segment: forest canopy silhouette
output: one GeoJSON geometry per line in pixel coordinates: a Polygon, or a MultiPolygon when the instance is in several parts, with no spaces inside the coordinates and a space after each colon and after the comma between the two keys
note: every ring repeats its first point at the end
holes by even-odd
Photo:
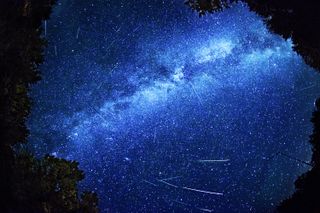
{"type": "Polygon", "coordinates": [[[30,85],[41,79],[39,66],[43,61],[43,52],[46,45],[46,41],[41,35],[43,30],[41,26],[43,21],[49,18],[53,6],[56,1],[48,0],[4,0],[0,2],[0,67],[1,73],[0,112],[0,129],[1,133],[0,148],[0,212],[10,212],[14,213],[23,212],[97,212],[97,198],[95,193],[88,192],[80,193],[78,189],[78,182],[84,178],[83,172],[79,170],[77,162],[60,159],[50,156],[46,156],[40,159],[36,158],[30,153],[25,150],[24,145],[27,142],[28,130],[26,126],[26,120],[29,114],[32,103],[28,94],[30,85]]]}
{"type": "MultiPolygon", "coordinates": [[[[81,192],[78,187],[80,181],[85,178],[85,174],[80,170],[78,162],[61,159],[47,155],[42,158],[37,158],[25,148],[29,132],[26,123],[32,104],[29,94],[30,86],[41,79],[41,73],[38,67],[43,63],[46,40],[42,35],[43,31],[42,23],[49,18],[56,1],[52,0],[0,0],[0,70],[1,74],[0,85],[0,185],[0,212],[8,213],[31,212],[99,212],[97,194],[93,192],[81,192]]],[[[320,3],[316,0],[299,1],[295,0],[272,0],[268,1],[256,0],[188,0],[184,2],[201,16],[209,13],[220,12],[239,2],[245,2],[251,10],[262,16],[264,21],[270,30],[286,39],[291,39],[293,43],[293,49],[300,54],[308,65],[320,71],[320,32],[317,28],[320,24],[320,3]]],[[[313,147],[312,169],[298,178],[295,184],[296,192],[289,198],[283,201],[278,207],[278,212],[320,212],[320,100],[315,102],[315,110],[311,120],[315,128],[309,140],[313,147]]]]}
{"type": "MultiPolygon", "coordinates": [[[[320,2],[315,0],[304,1],[294,0],[272,0],[268,1],[254,0],[245,0],[241,1],[235,0],[188,0],[184,2],[193,9],[198,12],[200,16],[210,13],[221,11],[230,7],[237,2],[243,2],[247,3],[250,9],[262,16],[266,24],[271,31],[280,35],[285,39],[292,39],[293,45],[293,49],[302,56],[306,63],[313,67],[319,72],[320,70],[320,32],[317,26],[320,26],[320,2]]],[[[320,150],[320,98],[315,103],[315,110],[311,120],[314,126],[314,130],[310,138],[310,142],[313,147],[312,163],[313,167],[311,170],[299,177],[295,184],[296,188],[296,192],[289,198],[281,203],[278,208],[278,212],[320,212],[320,150]]]]}

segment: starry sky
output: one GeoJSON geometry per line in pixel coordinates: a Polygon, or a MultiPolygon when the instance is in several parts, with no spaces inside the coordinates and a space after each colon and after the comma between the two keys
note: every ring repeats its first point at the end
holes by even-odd
{"type": "Polygon", "coordinates": [[[94,190],[99,194],[101,212],[272,212],[277,204],[293,192],[295,178],[310,168],[293,158],[309,162],[311,154],[308,138],[312,130],[310,119],[320,87],[318,75],[293,51],[291,42],[269,32],[260,17],[249,11],[246,5],[238,4],[227,10],[200,18],[179,0],[130,1],[118,0],[60,0],[54,10],[51,19],[44,23],[44,35],[49,42],[45,54],[45,62],[41,67],[43,79],[32,87],[31,95],[34,105],[28,124],[31,133],[29,138],[32,150],[39,156],[49,153],[55,156],[79,161],[87,176],[80,186],[83,190],[94,190]]]}

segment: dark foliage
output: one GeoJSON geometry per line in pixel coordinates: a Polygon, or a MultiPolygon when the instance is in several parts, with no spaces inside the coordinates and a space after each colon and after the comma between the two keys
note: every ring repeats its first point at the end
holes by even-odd
{"type": "Polygon", "coordinates": [[[295,183],[296,188],[296,192],[292,196],[292,197],[282,202],[278,208],[279,212],[289,212],[296,213],[305,212],[316,213],[320,212],[320,155],[319,157],[320,151],[320,105],[320,98],[316,102],[316,109],[313,114],[312,121],[314,125],[313,133],[310,137],[310,142],[313,146],[313,150],[312,163],[314,167],[309,171],[298,178],[295,183]]]}
{"type": "Polygon", "coordinates": [[[11,208],[12,212],[25,212],[26,208],[30,212],[85,212],[92,213],[97,212],[97,198],[95,194],[87,192],[83,193],[80,199],[78,195],[77,183],[85,177],[82,171],[78,169],[78,163],[74,161],[71,162],[66,160],[55,158],[51,156],[46,156],[42,159],[37,159],[28,153],[20,152],[15,159],[15,164],[13,173],[14,181],[12,184],[12,188],[14,203],[19,204],[11,208]]]}
{"type": "Polygon", "coordinates": [[[298,52],[303,57],[307,64],[319,70],[320,70],[320,31],[317,26],[320,26],[320,17],[319,13],[320,9],[320,2],[316,0],[307,0],[303,1],[299,0],[224,0],[186,0],[185,4],[189,5],[193,10],[198,11],[200,15],[204,15],[206,12],[210,13],[230,7],[234,3],[239,2],[243,2],[247,3],[250,9],[263,17],[267,25],[271,31],[280,35],[286,39],[291,38],[294,45],[294,50],[298,52]]]}
{"type": "Polygon", "coordinates": [[[199,13],[199,16],[202,16],[206,14],[207,13],[211,13],[215,12],[220,11],[226,8],[229,8],[231,4],[238,1],[239,0],[186,0],[185,3],[187,5],[191,7],[191,8],[199,13]]]}
{"type": "MultiPolygon", "coordinates": [[[[247,3],[250,9],[263,17],[265,22],[271,31],[280,35],[286,39],[291,38],[293,43],[294,50],[303,57],[306,63],[320,71],[320,31],[318,28],[320,25],[320,1],[316,0],[307,0],[303,1],[299,0],[238,0],[187,0],[186,2],[190,7],[201,15],[230,7],[232,3],[241,1],[247,3]]],[[[313,151],[312,162],[313,168],[308,172],[299,177],[295,184],[296,188],[296,192],[288,199],[283,201],[278,208],[278,212],[301,213],[307,212],[310,213],[320,213],[320,98],[315,103],[316,108],[312,120],[314,127],[313,133],[310,138],[310,142],[313,147],[313,151]]]]}
{"type": "Polygon", "coordinates": [[[42,29],[41,27],[42,21],[49,18],[54,0],[1,0],[0,3],[0,212],[80,212],[97,212],[97,196],[93,193],[85,193],[79,197],[77,183],[84,178],[84,174],[79,170],[77,162],[72,162],[47,156],[42,159],[37,159],[30,154],[19,151],[16,147],[21,144],[26,142],[28,134],[28,130],[25,123],[30,110],[31,103],[28,94],[30,84],[34,83],[40,79],[38,67],[43,61],[43,50],[45,46],[45,40],[41,37],[42,29]]]}

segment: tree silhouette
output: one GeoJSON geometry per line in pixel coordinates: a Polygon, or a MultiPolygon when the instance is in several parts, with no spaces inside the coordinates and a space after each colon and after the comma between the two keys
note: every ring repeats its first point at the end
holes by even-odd
{"type": "Polygon", "coordinates": [[[43,52],[46,42],[42,35],[42,21],[48,19],[55,0],[0,0],[0,7],[0,126],[0,212],[10,212],[14,213],[25,212],[97,212],[97,197],[95,193],[86,192],[80,195],[77,187],[77,183],[84,178],[83,172],[79,170],[78,163],[47,156],[41,159],[37,159],[33,156],[18,148],[19,145],[27,142],[28,130],[25,123],[30,111],[31,101],[28,95],[29,86],[39,80],[40,76],[38,67],[43,61],[43,52]]]}
{"type": "Polygon", "coordinates": [[[29,212],[89,212],[91,213],[98,212],[97,205],[97,199],[95,193],[85,192],[79,197],[79,193],[76,184],[84,178],[83,172],[78,169],[78,163],[74,161],[69,161],[62,159],[58,159],[51,156],[46,156],[42,159],[38,159],[26,152],[20,152],[15,159],[14,171],[12,177],[14,179],[12,182],[12,190],[14,194],[14,203],[19,204],[13,207],[14,212],[24,212],[27,208],[29,212]]]}
{"type": "Polygon", "coordinates": [[[271,31],[280,35],[286,39],[290,38],[293,42],[293,49],[302,56],[307,64],[319,70],[320,70],[320,32],[317,28],[320,23],[320,18],[319,14],[320,6],[320,2],[316,0],[307,0],[303,1],[297,0],[270,0],[266,1],[260,0],[186,0],[185,4],[189,5],[193,10],[198,11],[200,15],[204,15],[206,12],[210,13],[227,8],[238,2],[243,2],[247,4],[251,10],[262,16],[265,22],[271,31]]]}
{"type": "Polygon", "coordinates": [[[319,144],[320,138],[320,99],[318,99],[315,104],[316,108],[314,112],[311,120],[314,125],[313,133],[310,137],[310,142],[313,146],[313,151],[312,162],[313,168],[309,171],[298,178],[295,183],[296,188],[296,192],[288,199],[283,201],[278,208],[279,212],[309,212],[313,213],[320,212],[320,203],[319,205],[320,197],[320,142],[319,144]]]}
{"type": "MultiPolygon", "coordinates": [[[[320,26],[320,2],[316,0],[270,0],[266,1],[262,0],[188,0],[184,2],[201,15],[222,10],[229,7],[233,4],[241,1],[247,4],[251,10],[255,12],[261,16],[270,30],[271,31],[280,35],[286,39],[292,39],[293,44],[293,48],[297,53],[301,55],[307,64],[320,71],[320,32],[317,27],[320,26]]],[[[313,114],[312,121],[314,128],[313,133],[310,137],[310,142],[313,148],[312,164],[313,168],[309,171],[298,178],[295,183],[296,191],[291,197],[283,201],[278,208],[278,212],[300,212],[308,212],[313,213],[320,212],[320,98],[315,103],[316,108],[313,114]]]]}

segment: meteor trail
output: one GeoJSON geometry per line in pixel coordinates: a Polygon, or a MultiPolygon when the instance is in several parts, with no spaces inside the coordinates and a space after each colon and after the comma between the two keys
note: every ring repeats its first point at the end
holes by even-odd
{"type": "Polygon", "coordinates": [[[229,159],[220,159],[216,160],[199,160],[196,162],[203,163],[221,163],[228,162],[231,160],[229,159]]]}

